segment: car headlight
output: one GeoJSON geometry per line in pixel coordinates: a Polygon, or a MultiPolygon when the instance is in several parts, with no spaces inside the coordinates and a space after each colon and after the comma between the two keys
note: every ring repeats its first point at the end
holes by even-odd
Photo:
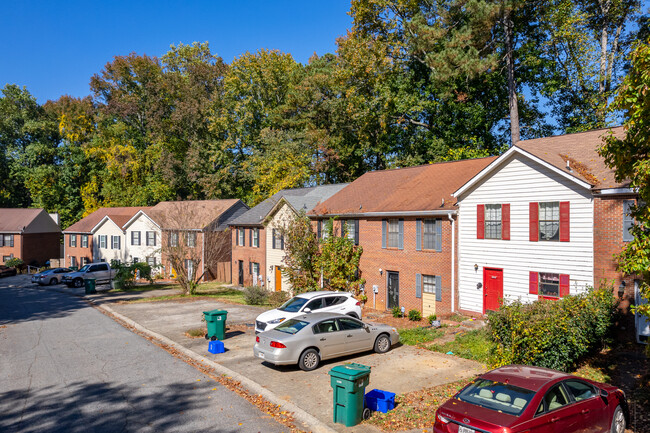
{"type": "Polygon", "coordinates": [[[285,318],[283,317],[281,318],[280,318],[268,321],[267,323],[270,324],[278,324],[285,320],[285,318]]]}

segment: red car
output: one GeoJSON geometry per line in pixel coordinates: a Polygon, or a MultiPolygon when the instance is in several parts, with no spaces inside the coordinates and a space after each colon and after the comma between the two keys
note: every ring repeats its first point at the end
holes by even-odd
{"type": "Polygon", "coordinates": [[[628,415],[626,398],[623,391],[615,387],[546,368],[516,365],[511,365],[498,368],[482,375],[466,386],[437,410],[433,433],[554,433],[601,432],[624,433],[628,415]]]}

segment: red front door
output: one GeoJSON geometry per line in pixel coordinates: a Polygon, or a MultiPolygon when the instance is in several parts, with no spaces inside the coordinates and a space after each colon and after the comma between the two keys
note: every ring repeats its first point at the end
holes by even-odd
{"type": "Polygon", "coordinates": [[[499,308],[500,302],[503,297],[503,269],[484,268],[483,274],[484,298],[484,303],[483,314],[490,310],[498,310],[499,308]]]}

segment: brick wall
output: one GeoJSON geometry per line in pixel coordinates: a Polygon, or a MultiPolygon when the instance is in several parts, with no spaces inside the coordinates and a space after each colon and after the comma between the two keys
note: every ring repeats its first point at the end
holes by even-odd
{"type": "Polygon", "coordinates": [[[5,263],[4,257],[18,258],[22,258],[21,247],[22,243],[22,239],[20,234],[13,234],[13,247],[9,246],[4,246],[0,247],[0,265],[5,263]]]}
{"type": "MultiPolygon", "coordinates": [[[[89,263],[93,261],[93,236],[88,233],[88,247],[86,248],[81,246],[82,244],[81,237],[82,239],[83,234],[76,234],[76,247],[70,247],[70,238],[71,234],[66,233],[64,236],[64,252],[65,256],[64,259],[66,267],[71,266],[71,257],[75,257],[76,265],[77,267],[81,267],[82,258],[85,257],[88,262],[89,263]]],[[[58,257],[58,252],[57,254],[52,257],[58,257]]],[[[110,236],[109,241],[110,243],[110,236]]]]}
{"type": "Polygon", "coordinates": [[[267,275],[269,271],[266,267],[266,233],[264,228],[259,227],[259,247],[251,247],[250,236],[251,227],[242,227],[245,231],[245,245],[241,246],[237,245],[238,227],[231,227],[232,251],[232,258],[231,262],[232,268],[232,278],[233,284],[239,284],[239,261],[243,261],[243,286],[250,286],[254,284],[252,272],[250,274],[250,263],[259,263],[262,280],[266,283],[267,275]]]}
{"type": "Polygon", "coordinates": [[[626,285],[624,298],[621,303],[620,307],[625,310],[629,305],[630,299],[634,299],[634,275],[623,278],[621,273],[616,270],[616,262],[614,255],[620,253],[627,243],[623,241],[623,206],[624,200],[632,200],[635,196],[617,196],[612,198],[598,197],[594,198],[594,283],[597,288],[602,284],[613,284],[613,294],[618,297],[618,289],[621,281],[625,281],[626,285]]]}
{"type": "Polygon", "coordinates": [[[412,309],[422,311],[422,298],[416,298],[416,274],[441,276],[442,290],[442,301],[436,302],[436,315],[447,315],[451,313],[451,222],[446,218],[442,219],[442,251],[416,251],[416,218],[404,218],[404,248],[400,250],[395,248],[382,249],[382,219],[377,218],[359,220],[359,242],[363,249],[360,265],[361,276],[366,279],[366,291],[368,298],[368,306],[373,307],[373,285],[378,285],[379,292],[376,296],[376,309],[381,310],[387,309],[387,271],[399,272],[399,304],[404,307],[406,312],[412,309]]]}
{"type": "Polygon", "coordinates": [[[22,258],[25,264],[43,266],[45,262],[53,258],[58,258],[60,254],[60,246],[61,238],[60,233],[44,233],[24,234],[22,237],[23,247],[22,258]]]}

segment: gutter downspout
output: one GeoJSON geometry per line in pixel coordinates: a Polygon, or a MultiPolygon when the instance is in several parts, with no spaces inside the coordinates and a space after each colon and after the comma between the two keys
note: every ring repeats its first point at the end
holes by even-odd
{"type": "Polygon", "coordinates": [[[455,221],[451,214],[448,214],[448,218],[451,223],[452,232],[451,253],[451,312],[454,313],[455,311],[455,221]]]}
{"type": "Polygon", "coordinates": [[[206,241],[205,243],[206,236],[206,234],[205,230],[202,234],[202,280],[206,282],[205,269],[205,249],[206,241]]]}

